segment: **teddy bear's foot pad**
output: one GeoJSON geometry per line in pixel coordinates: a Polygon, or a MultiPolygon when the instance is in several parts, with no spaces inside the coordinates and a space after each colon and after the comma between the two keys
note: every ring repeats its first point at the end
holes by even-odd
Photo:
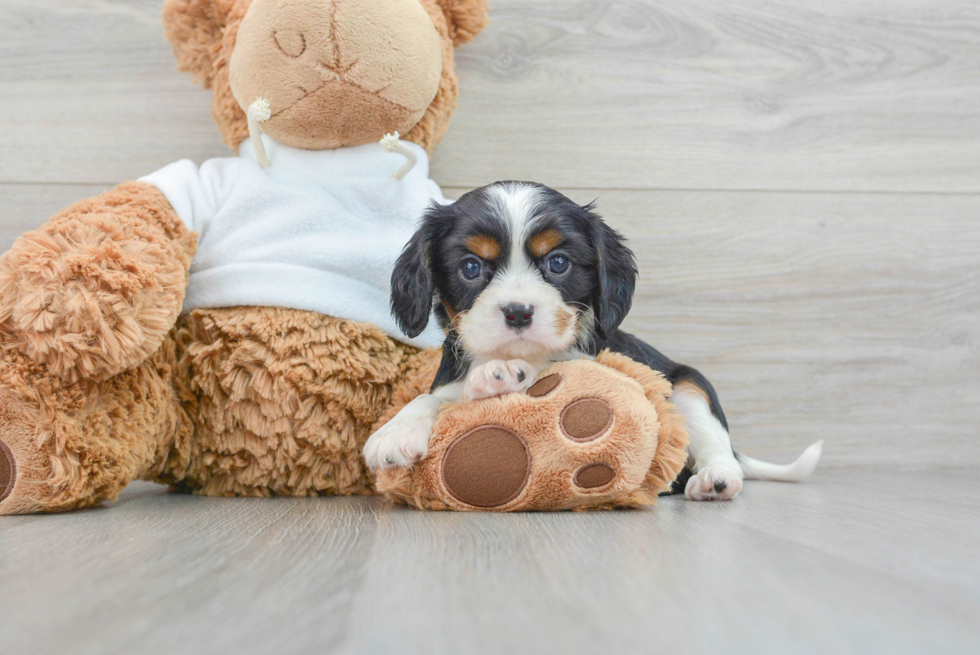
{"type": "Polygon", "coordinates": [[[527,484],[531,469],[531,457],[526,441],[513,431],[497,426],[477,427],[456,439],[447,450],[443,458],[442,469],[443,482],[448,492],[456,499],[471,506],[488,509],[505,505],[518,497],[527,484]]]}
{"type": "Polygon", "coordinates": [[[598,463],[585,465],[575,473],[574,480],[575,485],[584,489],[590,489],[604,486],[613,481],[616,475],[616,470],[606,464],[598,463]]]}
{"type": "Polygon", "coordinates": [[[2,441],[0,441],[0,503],[9,496],[13,489],[16,478],[16,467],[14,457],[8,446],[2,441]]]}

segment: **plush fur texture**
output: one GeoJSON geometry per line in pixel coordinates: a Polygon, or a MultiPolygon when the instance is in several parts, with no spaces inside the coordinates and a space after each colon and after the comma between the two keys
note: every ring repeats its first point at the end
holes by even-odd
{"type": "Polygon", "coordinates": [[[189,490],[212,495],[268,496],[273,495],[364,494],[373,492],[372,481],[359,454],[372,425],[389,405],[398,382],[426,363],[434,368],[439,351],[423,352],[395,341],[373,325],[340,320],[310,312],[268,307],[197,310],[181,318],[174,336],[180,353],[177,385],[181,399],[196,428],[193,441],[174,444],[167,464],[150,477],[189,490]]]}
{"type": "MultiPolygon", "coordinates": [[[[214,98],[212,114],[226,143],[234,149],[248,136],[246,115],[232,91],[231,74],[232,55],[236,50],[238,31],[252,2],[272,3],[278,0],[167,0],[164,5],[164,29],[177,57],[179,69],[194,73],[196,81],[213,90],[214,98]]],[[[396,0],[400,2],[419,1],[431,20],[441,43],[441,70],[435,94],[421,116],[403,137],[421,146],[431,153],[447,131],[458,93],[453,47],[472,39],[487,23],[488,0],[396,0]]],[[[376,140],[382,135],[375,132],[390,127],[388,119],[381,120],[387,106],[356,94],[364,109],[370,109],[361,129],[351,131],[337,128],[337,133],[344,133],[344,145],[356,145],[376,140]]],[[[275,80],[276,73],[292,87],[301,87],[310,81],[302,78],[302,71],[290,67],[286,62],[279,71],[265,70],[264,76],[275,80]]],[[[300,147],[326,147],[320,144],[321,133],[292,135],[291,144],[300,147]]],[[[337,115],[342,118],[349,116],[346,110],[337,115]]],[[[246,56],[239,52],[237,58],[246,56]]]]}
{"type": "Polygon", "coordinates": [[[4,347],[0,372],[0,432],[15,461],[15,487],[0,505],[0,514],[75,509],[114,499],[131,480],[139,478],[170,484],[177,489],[215,495],[267,495],[371,494],[372,480],[359,454],[365,438],[393,395],[403,398],[399,380],[413,380],[419,367],[434,375],[440,353],[436,350],[422,352],[394,341],[374,326],[335,319],[310,312],[272,308],[198,310],[182,317],[153,354],[137,366],[104,381],[82,380],[72,383],[34,362],[15,348],[4,347]]]}
{"type": "Polygon", "coordinates": [[[69,381],[106,379],[136,365],[157,350],[179,314],[187,281],[187,271],[196,248],[196,236],[185,228],[161,192],[148,184],[130,183],[60,212],[41,228],[24,234],[0,260],[0,335],[6,348],[17,348],[55,376],[69,381]]]}
{"type": "Polygon", "coordinates": [[[15,460],[16,476],[11,494],[0,505],[0,514],[66,510],[88,506],[115,498],[128,483],[166,461],[172,442],[190,440],[193,428],[177,399],[173,384],[177,355],[172,338],[165,338],[156,352],[137,366],[103,381],[84,379],[71,384],[26,357],[16,349],[4,347],[0,369],[0,431],[15,460]]]}
{"type": "MultiPolygon", "coordinates": [[[[563,377],[558,387],[540,398],[517,393],[477,401],[452,404],[443,409],[436,424],[427,458],[411,468],[382,469],[378,474],[377,488],[393,501],[425,509],[485,510],[496,511],[592,509],[650,506],[660,492],[666,491],[685,464],[687,439],[683,419],[668,399],[672,388],[662,375],[621,355],[605,351],[594,362],[583,360],[560,362],[542,372],[539,380],[555,374],[563,377]],[[477,507],[455,498],[446,484],[445,460],[451,448],[480,426],[501,426],[524,438],[532,462],[525,487],[512,499],[496,507],[477,507]],[[611,426],[593,441],[574,442],[562,435],[562,413],[574,400],[599,399],[612,408],[614,415],[611,426]],[[574,483],[576,472],[594,463],[609,466],[616,474],[608,483],[585,490],[574,483]]],[[[376,428],[394,416],[411,394],[406,392],[386,413],[376,428]]],[[[416,393],[426,388],[425,372],[420,371],[408,385],[416,393]]]]}

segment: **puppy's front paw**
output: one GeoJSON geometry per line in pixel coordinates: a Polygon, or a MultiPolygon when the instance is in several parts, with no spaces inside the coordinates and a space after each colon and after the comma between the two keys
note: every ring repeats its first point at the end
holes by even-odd
{"type": "Polygon", "coordinates": [[[423,411],[427,408],[413,407],[410,403],[390,421],[369,437],[363,449],[363,454],[368,467],[372,470],[410,466],[426,456],[433,427],[438,411],[438,404],[434,404],[434,411],[423,411]]]}
{"type": "Polygon", "coordinates": [[[536,378],[536,372],[527,362],[518,359],[506,360],[492,360],[471,370],[464,385],[463,398],[467,400],[472,400],[496,396],[507,393],[524,391],[534,383],[536,378]]]}
{"type": "Polygon", "coordinates": [[[710,500],[730,500],[738,494],[742,487],[742,471],[736,466],[716,465],[704,466],[688,480],[685,490],[686,499],[703,501],[710,500]]]}

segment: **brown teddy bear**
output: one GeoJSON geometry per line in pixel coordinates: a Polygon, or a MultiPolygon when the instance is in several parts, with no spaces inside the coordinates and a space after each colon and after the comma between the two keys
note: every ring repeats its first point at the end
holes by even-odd
{"type": "MultiPolygon", "coordinates": [[[[167,483],[177,490],[213,495],[373,494],[374,483],[359,452],[380,417],[425,388],[438,365],[439,332],[409,339],[398,331],[388,312],[388,274],[425,204],[446,201],[428,175],[428,156],[447,130],[457,95],[452,49],[474,37],[486,23],[487,0],[166,0],[163,22],[180,67],[214,90],[214,117],[226,141],[240,155],[195,165],[187,160],[68,208],[20,239],[0,259],[0,514],[68,510],[113,499],[134,478],[167,483]]],[[[524,486],[500,509],[533,507],[541,489],[541,508],[648,503],[682,465],[683,430],[665,430],[664,382],[646,383],[634,367],[611,382],[599,374],[591,392],[605,405],[612,428],[590,445],[517,439],[530,444],[524,486]],[[608,384],[631,379],[622,398],[651,399],[634,418],[621,412],[608,384]],[[661,463],[615,459],[632,437],[661,463]],[[541,466],[564,447],[567,461],[553,470],[541,466]],[[564,470],[584,457],[597,466],[587,472],[564,470]],[[643,438],[623,431],[633,420],[643,438]]],[[[433,492],[421,464],[417,480],[403,470],[385,489],[392,497],[417,497],[419,506],[479,507],[433,492]]],[[[479,407],[507,408],[519,400],[502,398],[455,413],[455,426],[488,420],[510,426],[501,412],[481,415],[479,407]]],[[[473,457],[443,456],[451,430],[436,439],[431,461],[465,463],[441,468],[465,472],[473,457]]],[[[558,430],[561,408],[540,398],[530,410],[558,430]]],[[[554,399],[578,387],[568,372],[554,399]]]]}
{"type": "Polygon", "coordinates": [[[68,208],[17,241],[0,260],[0,514],[72,509],[112,499],[134,478],[151,479],[208,495],[294,495],[371,493],[373,484],[358,452],[376,420],[390,403],[395,382],[434,358],[417,347],[439,345],[438,333],[413,344],[390,335],[386,276],[424,204],[442,199],[437,186],[427,179],[427,155],[446,133],[457,95],[453,48],[475,36],[486,23],[487,0],[166,0],[163,21],[180,67],[214,90],[214,117],[227,143],[241,155],[196,166],[186,161],[68,208]],[[404,158],[381,151],[379,138],[400,131],[419,163],[401,182],[390,178],[404,158]],[[259,166],[246,110],[260,97],[268,102],[269,118],[259,125],[270,168],[259,166]],[[326,252],[294,261],[337,223],[347,230],[326,252]],[[273,227],[280,242],[263,252],[273,227]],[[353,311],[323,311],[349,302],[353,311]],[[317,188],[314,177],[328,177],[331,183],[317,188]],[[389,259],[386,271],[372,270],[389,259]]]}

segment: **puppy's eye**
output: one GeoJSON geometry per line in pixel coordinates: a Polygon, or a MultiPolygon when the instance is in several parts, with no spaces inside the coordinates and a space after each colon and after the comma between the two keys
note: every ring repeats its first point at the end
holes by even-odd
{"type": "Polygon", "coordinates": [[[564,254],[554,254],[548,260],[547,265],[550,272],[556,275],[561,275],[567,272],[571,264],[570,260],[564,254]]]}
{"type": "Polygon", "coordinates": [[[460,267],[460,271],[463,277],[468,280],[474,280],[481,276],[483,272],[483,268],[481,262],[477,259],[472,257],[468,257],[461,262],[460,267]]]}

